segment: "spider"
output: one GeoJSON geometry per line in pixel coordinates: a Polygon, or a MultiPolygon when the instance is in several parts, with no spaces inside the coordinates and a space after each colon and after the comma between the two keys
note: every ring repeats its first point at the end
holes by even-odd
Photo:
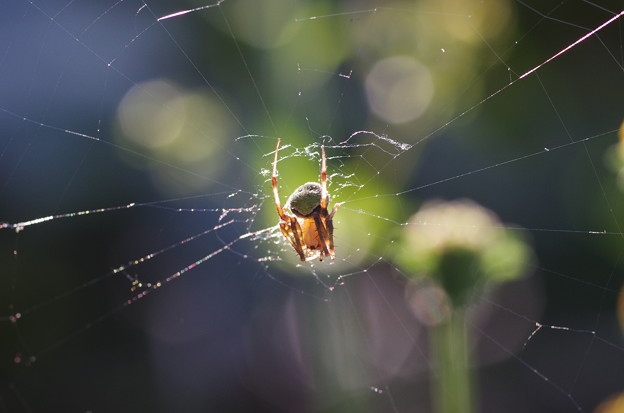
{"type": "Polygon", "coordinates": [[[282,207],[279,198],[277,180],[277,168],[278,152],[280,145],[280,139],[278,139],[273,163],[272,186],[277,212],[281,220],[279,224],[282,235],[289,241],[299,256],[301,261],[309,261],[318,257],[321,262],[325,256],[334,259],[333,225],[333,217],[340,204],[336,203],[332,211],[328,213],[329,196],[327,189],[326,159],[324,146],[321,146],[322,159],[321,164],[321,183],[313,182],[305,183],[295,190],[282,207]],[[285,211],[290,210],[295,216],[288,215],[285,211]]]}

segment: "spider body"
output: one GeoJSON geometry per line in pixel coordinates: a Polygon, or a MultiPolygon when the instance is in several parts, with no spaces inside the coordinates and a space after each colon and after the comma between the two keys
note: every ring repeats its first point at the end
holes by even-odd
{"type": "Polygon", "coordinates": [[[324,257],[334,258],[333,228],[333,217],[340,204],[336,204],[330,214],[327,209],[329,198],[327,186],[326,161],[324,147],[321,147],[322,156],[321,167],[321,183],[309,182],[302,185],[293,192],[283,207],[281,206],[278,192],[277,179],[277,163],[280,140],[278,140],[273,163],[272,185],[276,208],[281,221],[279,223],[280,229],[283,235],[291,244],[299,256],[301,261],[309,261],[317,258],[322,261],[324,257]],[[293,215],[289,215],[284,211],[290,211],[293,215]]]}
{"type": "Polygon", "coordinates": [[[315,182],[309,182],[302,185],[293,192],[284,206],[285,209],[289,209],[297,216],[303,218],[311,215],[314,210],[315,209],[320,206],[322,197],[322,188],[320,184],[315,182]]]}

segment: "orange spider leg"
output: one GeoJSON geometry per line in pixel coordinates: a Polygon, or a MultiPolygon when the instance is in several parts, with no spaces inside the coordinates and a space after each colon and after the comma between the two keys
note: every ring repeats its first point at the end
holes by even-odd
{"type": "Polygon", "coordinates": [[[324,145],[321,145],[321,152],[322,156],[321,163],[321,186],[322,190],[321,195],[321,207],[322,221],[325,225],[317,225],[323,246],[323,251],[325,255],[334,258],[333,225],[333,217],[339,206],[338,202],[335,205],[330,214],[327,213],[327,207],[328,195],[327,190],[326,155],[324,145]]]}
{"type": "Polygon", "coordinates": [[[277,184],[277,168],[278,152],[280,144],[280,139],[278,139],[276,148],[274,156],[273,166],[272,181],[272,186],[274,197],[274,199],[278,214],[282,220],[287,221],[289,217],[284,213],[280,203],[277,184]]]}
{"type": "Polygon", "coordinates": [[[302,232],[299,224],[296,218],[285,214],[281,206],[278,192],[277,179],[277,165],[279,145],[281,140],[278,139],[273,163],[272,186],[275,204],[278,214],[283,222],[280,222],[280,229],[283,235],[287,238],[300,257],[301,261],[305,261],[305,256],[301,241],[303,238],[302,232]]]}
{"type": "Polygon", "coordinates": [[[319,258],[322,262],[323,256],[330,256],[331,258],[330,252],[328,249],[328,241],[331,239],[318,211],[314,211],[312,215],[315,222],[316,227],[321,247],[321,253],[319,258]]]}
{"type": "Polygon", "coordinates": [[[321,201],[320,205],[322,210],[326,211],[327,207],[327,189],[326,158],[324,144],[321,147],[322,156],[321,167],[321,186],[322,190],[321,195],[321,201]]]}
{"type": "MultiPolygon", "coordinates": [[[[328,195],[327,190],[327,185],[326,162],[326,157],[324,147],[322,144],[321,149],[322,153],[321,172],[321,185],[322,189],[321,200],[321,209],[327,211],[327,199],[328,195]]],[[[341,204],[336,203],[333,208],[331,212],[328,216],[330,220],[331,220],[341,204]]]]}
{"type": "Polygon", "coordinates": [[[333,216],[337,210],[339,206],[339,204],[335,204],[335,205],[331,213],[325,218],[326,230],[328,234],[332,234],[328,236],[328,246],[331,258],[333,259],[335,251],[334,247],[333,234],[334,229],[333,222],[333,216]]]}
{"type": "Polygon", "coordinates": [[[300,228],[298,223],[294,217],[289,217],[289,223],[283,222],[279,223],[281,231],[283,235],[290,243],[296,251],[299,256],[301,261],[306,261],[304,252],[302,246],[301,242],[299,241],[302,237],[300,228]],[[293,231],[293,226],[295,228],[293,231]]]}

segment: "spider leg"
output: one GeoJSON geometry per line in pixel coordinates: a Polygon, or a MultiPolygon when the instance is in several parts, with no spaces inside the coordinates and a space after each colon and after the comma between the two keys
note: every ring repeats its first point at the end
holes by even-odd
{"type": "Polygon", "coordinates": [[[280,229],[284,237],[288,240],[295,250],[299,256],[301,261],[306,261],[305,256],[301,242],[302,235],[301,234],[301,230],[298,223],[294,217],[290,217],[292,222],[280,222],[280,229]]]}
{"type": "Polygon", "coordinates": [[[327,233],[328,247],[330,255],[330,256],[333,260],[334,257],[334,248],[333,233],[334,229],[333,224],[333,220],[332,218],[339,204],[336,204],[331,214],[325,218],[325,225],[327,233]]]}
{"type": "Polygon", "coordinates": [[[328,196],[327,189],[327,183],[326,162],[326,158],[324,146],[323,144],[321,147],[322,160],[321,161],[321,186],[322,190],[321,195],[321,203],[320,205],[322,210],[327,210],[327,200],[328,196]]]}
{"type": "Polygon", "coordinates": [[[277,179],[277,168],[278,152],[280,144],[280,139],[278,139],[274,157],[273,165],[272,182],[272,186],[274,198],[275,203],[278,214],[283,221],[290,221],[289,216],[285,214],[281,206],[278,192],[277,179]]]}
{"type": "Polygon", "coordinates": [[[315,222],[317,232],[321,246],[321,253],[319,258],[322,262],[323,256],[329,256],[333,258],[332,254],[331,256],[327,245],[330,237],[323,223],[319,212],[315,211],[312,215],[315,222]]]}
{"type": "Polygon", "coordinates": [[[280,229],[284,237],[289,241],[300,257],[301,261],[305,261],[305,254],[304,254],[302,241],[303,237],[300,225],[295,217],[292,217],[285,213],[280,203],[277,181],[277,167],[278,153],[281,139],[278,139],[273,162],[272,187],[276,209],[279,216],[283,222],[280,222],[280,229]]]}
{"type": "Polygon", "coordinates": [[[337,210],[340,204],[336,203],[331,211],[328,215],[327,208],[328,196],[327,187],[326,156],[324,147],[322,144],[321,149],[322,160],[321,158],[321,186],[322,190],[321,197],[321,215],[323,216],[322,225],[317,220],[317,228],[323,247],[323,251],[325,255],[334,258],[333,226],[333,217],[337,210]]]}

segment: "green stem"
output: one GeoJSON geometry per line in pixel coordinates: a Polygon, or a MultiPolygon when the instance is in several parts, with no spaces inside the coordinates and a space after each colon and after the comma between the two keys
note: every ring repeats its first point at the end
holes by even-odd
{"type": "Polygon", "coordinates": [[[430,336],[431,353],[436,367],[437,376],[432,379],[433,400],[436,413],[470,413],[474,410],[471,385],[470,364],[464,312],[460,310],[455,309],[445,321],[431,329],[430,336]]]}

